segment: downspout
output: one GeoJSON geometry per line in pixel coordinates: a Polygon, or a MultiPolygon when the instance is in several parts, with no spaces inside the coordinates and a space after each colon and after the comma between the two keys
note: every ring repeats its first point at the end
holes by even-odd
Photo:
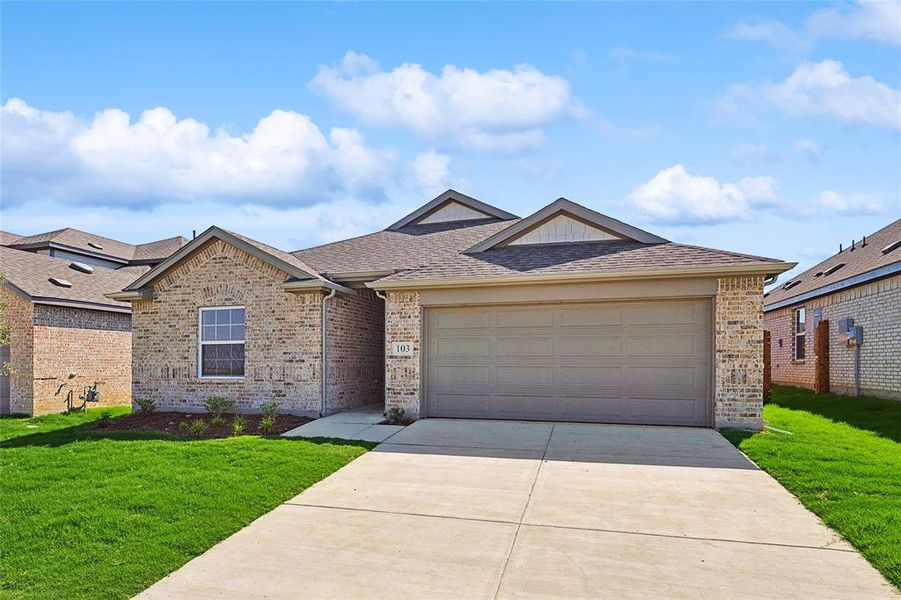
{"type": "Polygon", "coordinates": [[[323,297],[322,302],[321,317],[322,321],[321,328],[321,341],[322,345],[321,356],[321,392],[319,416],[325,416],[327,395],[327,382],[328,370],[327,347],[327,301],[334,297],[337,293],[337,289],[331,289],[330,293],[323,297]]]}

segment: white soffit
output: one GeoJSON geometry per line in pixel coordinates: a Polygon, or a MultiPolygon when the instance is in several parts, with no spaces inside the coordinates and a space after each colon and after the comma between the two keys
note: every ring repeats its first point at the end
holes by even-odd
{"type": "Polygon", "coordinates": [[[510,241],[507,245],[527,245],[575,242],[618,240],[623,238],[614,235],[564,214],[560,214],[545,223],[510,241]]]}

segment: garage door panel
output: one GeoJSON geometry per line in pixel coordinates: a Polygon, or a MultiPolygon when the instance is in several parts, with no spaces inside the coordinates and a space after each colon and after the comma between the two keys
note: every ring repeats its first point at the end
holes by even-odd
{"type": "Polygon", "coordinates": [[[508,307],[428,308],[426,404],[426,416],[523,419],[656,424],[708,425],[711,356],[710,303],[706,300],[585,303],[508,307]],[[443,318],[446,311],[453,318],[443,318]]]}
{"type": "Polygon", "coordinates": [[[507,337],[496,337],[494,356],[499,358],[508,357],[552,357],[554,353],[554,342],[553,337],[541,337],[525,336],[507,337]]]}
{"type": "Polygon", "coordinates": [[[620,356],[623,351],[623,340],[621,336],[615,335],[567,335],[558,337],[556,347],[558,355],[562,357],[574,356],[583,357],[611,357],[620,356]]]}
{"type": "Polygon", "coordinates": [[[494,379],[493,383],[505,386],[518,385],[528,385],[553,386],[554,380],[554,368],[550,366],[510,366],[500,365],[494,367],[494,379]]]}

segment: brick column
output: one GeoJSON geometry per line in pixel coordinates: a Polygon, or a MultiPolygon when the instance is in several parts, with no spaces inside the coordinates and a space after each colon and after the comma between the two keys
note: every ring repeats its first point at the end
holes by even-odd
{"type": "Polygon", "coordinates": [[[762,429],[763,377],[763,339],[762,318],[763,296],[763,278],[758,276],[719,278],[715,305],[715,423],[716,427],[736,427],[752,429],[762,429]]]}
{"type": "Polygon", "coordinates": [[[421,347],[422,315],[419,292],[388,292],[386,296],[385,317],[386,326],[385,339],[385,405],[386,411],[393,407],[403,408],[406,416],[414,419],[420,417],[421,347]],[[412,344],[412,354],[405,356],[396,355],[394,351],[394,342],[404,342],[412,344]]]}

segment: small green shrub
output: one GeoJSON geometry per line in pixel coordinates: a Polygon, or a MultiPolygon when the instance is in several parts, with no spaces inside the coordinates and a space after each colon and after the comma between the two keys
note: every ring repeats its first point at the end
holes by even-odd
{"type": "Polygon", "coordinates": [[[111,417],[109,413],[105,412],[101,414],[101,415],[97,423],[97,427],[105,429],[108,428],[111,422],[111,417]]]}
{"type": "Polygon", "coordinates": [[[224,416],[220,415],[214,415],[211,420],[211,424],[215,427],[220,427],[224,426],[225,422],[224,416]]]}
{"type": "Polygon", "coordinates": [[[267,434],[272,433],[275,425],[275,417],[272,415],[265,415],[260,421],[258,425],[258,432],[262,434],[267,434]]]}
{"type": "Polygon", "coordinates": [[[201,418],[198,418],[193,420],[190,424],[190,432],[192,436],[199,437],[206,431],[208,427],[207,423],[201,418]]]}
{"type": "Polygon", "coordinates": [[[204,405],[207,411],[214,417],[220,416],[227,412],[233,410],[235,406],[235,402],[220,396],[210,396],[204,401],[204,405]]]}
{"type": "Polygon", "coordinates": [[[273,424],[278,411],[279,404],[273,400],[272,402],[264,403],[260,405],[260,412],[263,417],[271,417],[273,420],[273,424]]]}
{"type": "Polygon", "coordinates": [[[245,417],[236,414],[232,422],[232,436],[239,436],[243,434],[245,429],[245,417]]]}
{"type": "Polygon", "coordinates": [[[405,426],[411,424],[413,420],[409,418],[405,415],[405,410],[401,407],[392,407],[388,409],[386,419],[387,423],[391,425],[401,425],[405,426]]]}
{"type": "Polygon", "coordinates": [[[139,409],[141,414],[148,415],[153,414],[157,410],[157,406],[154,400],[150,399],[136,399],[135,402],[139,409]]]}
{"type": "Polygon", "coordinates": [[[185,433],[189,433],[190,429],[190,424],[186,421],[181,421],[179,424],[179,430],[185,433]]]}

